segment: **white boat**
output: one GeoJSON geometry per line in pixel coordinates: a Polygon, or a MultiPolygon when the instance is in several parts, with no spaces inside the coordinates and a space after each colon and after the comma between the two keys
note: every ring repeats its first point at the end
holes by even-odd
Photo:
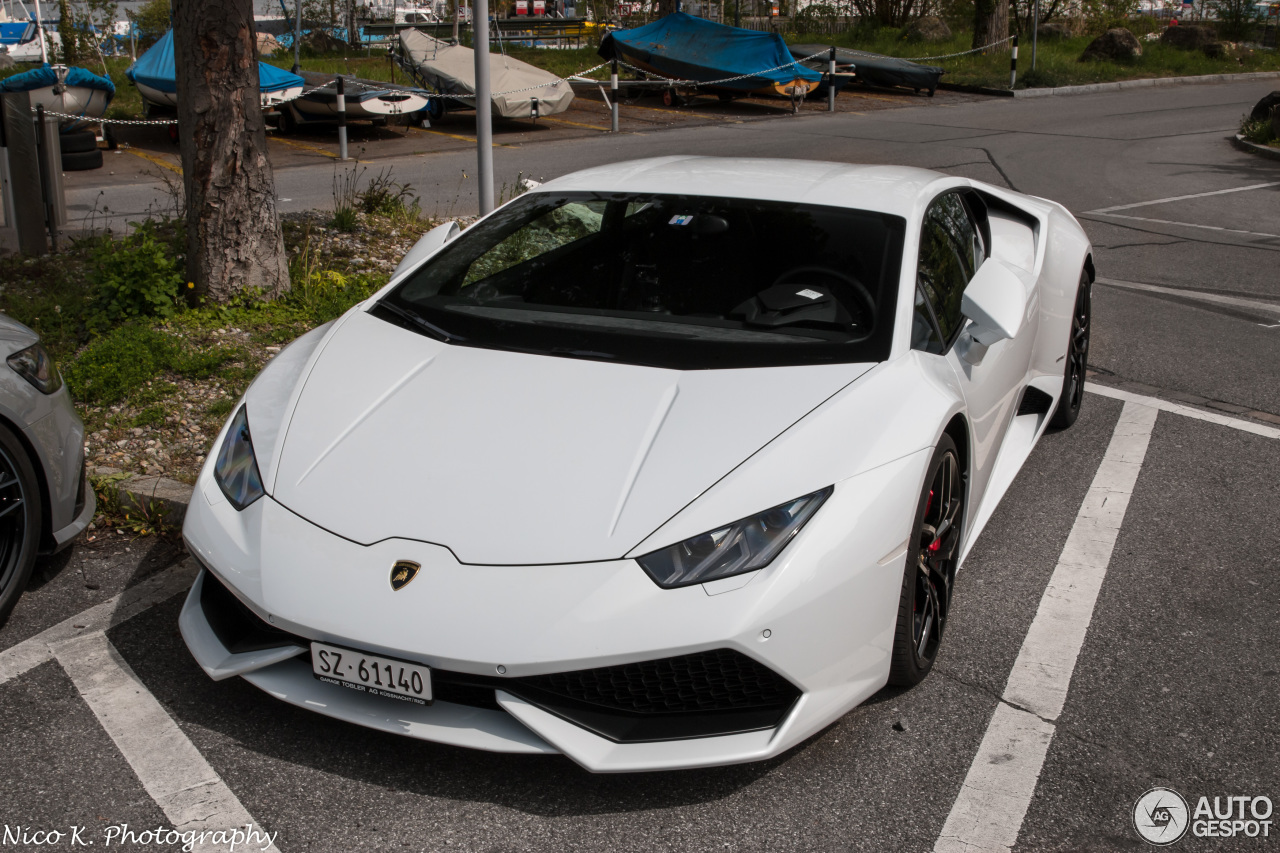
{"type": "MultiPolygon", "coordinates": [[[[126,70],[126,75],[139,91],[148,109],[158,107],[167,110],[174,110],[177,106],[176,70],[173,49],[173,32],[171,30],[126,70]]],[[[304,90],[303,78],[259,61],[259,78],[261,103],[264,109],[273,107],[298,96],[304,90]]]]}
{"type": "MultiPolygon", "coordinates": [[[[346,78],[344,88],[344,109],[348,121],[363,120],[379,121],[388,117],[417,113],[427,108],[431,93],[423,90],[400,87],[374,81],[346,78]]],[[[284,107],[282,111],[285,117],[282,127],[286,132],[299,125],[311,122],[332,122],[338,119],[336,83],[324,86],[319,85],[331,79],[330,75],[313,72],[302,72],[308,86],[319,86],[284,107]]]]}
{"type": "Polygon", "coordinates": [[[0,91],[11,92],[24,91],[28,93],[33,108],[38,105],[48,111],[91,119],[102,117],[115,92],[115,87],[109,79],[92,73],[82,68],[46,64],[36,69],[9,77],[0,82],[0,91]]]}

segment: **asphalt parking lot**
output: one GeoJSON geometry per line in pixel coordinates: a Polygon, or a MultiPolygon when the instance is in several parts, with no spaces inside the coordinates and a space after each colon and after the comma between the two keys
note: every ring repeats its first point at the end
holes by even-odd
{"type": "MultiPolygon", "coordinates": [[[[798,749],[759,765],[649,775],[591,776],[564,758],[493,755],[416,742],[347,725],[287,706],[241,681],[210,682],[186,653],[175,623],[190,568],[172,544],[106,532],[37,567],[35,580],[0,637],[0,797],[7,825],[70,832],[103,845],[110,827],[173,826],[176,814],[233,824],[248,819],[273,834],[278,851],[703,851],[1138,850],[1147,847],[1133,827],[1134,803],[1153,786],[1171,787],[1195,809],[1200,797],[1280,801],[1280,637],[1276,630],[1280,537],[1272,520],[1280,460],[1280,163],[1251,159],[1225,141],[1243,111],[1271,86],[1241,83],[1027,101],[971,99],[833,116],[803,115],[726,127],[723,122],[498,150],[498,170],[550,177],[588,164],[656,153],[749,153],[930,166],[1060,200],[1079,216],[1094,241],[1100,283],[1095,287],[1092,365],[1099,373],[1075,427],[1043,438],[970,554],[959,577],[953,622],[937,669],[915,690],[885,690],[798,749]],[[1083,631],[1057,704],[1018,692],[1037,636],[1070,647],[1070,628],[1051,619],[1063,600],[1086,601],[1073,626],[1083,631]],[[1100,524],[1114,544],[1095,576],[1096,601],[1069,558],[1071,538],[1100,524]],[[1110,461],[1122,460],[1131,481],[1117,483],[1110,461]]],[[[419,187],[444,182],[468,152],[388,159],[419,187]]],[[[1280,816],[1252,837],[1184,837],[1174,849],[1263,851],[1275,847],[1280,816]]],[[[278,170],[280,195],[305,206],[326,193],[330,172],[299,167],[278,170]]],[[[139,842],[120,849],[179,849],[139,842]]]]}

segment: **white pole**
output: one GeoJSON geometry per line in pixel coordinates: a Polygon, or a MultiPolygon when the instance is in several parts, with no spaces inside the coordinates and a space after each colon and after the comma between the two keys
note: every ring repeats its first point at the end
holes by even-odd
{"type": "Polygon", "coordinates": [[[42,22],[42,15],[39,0],[35,0],[37,34],[40,41],[42,63],[46,64],[49,62],[44,28],[42,22]]]}
{"type": "Polygon", "coordinates": [[[475,72],[475,82],[478,172],[479,212],[483,217],[494,209],[494,185],[492,155],[492,130],[489,40],[488,23],[488,0],[475,0],[472,9],[472,26],[475,72]]]}
{"type": "Polygon", "coordinates": [[[294,60],[292,71],[296,75],[300,69],[300,44],[302,33],[302,24],[301,20],[302,10],[301,0],[297,0],[295,12],[294,31],[294,60]]]}

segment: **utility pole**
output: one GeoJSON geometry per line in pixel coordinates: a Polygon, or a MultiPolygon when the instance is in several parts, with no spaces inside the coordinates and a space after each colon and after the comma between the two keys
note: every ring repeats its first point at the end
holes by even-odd
{"type": "Polygon", "coordinates": [[[477,139],[477,172],[480,216],[486,215],[494,209],[494,185],[492,155],[492,135],[490,65],[488,19],[488,0],[475,0],[472,9],[472,29],[475,72],[476,119],[477,139]]]}

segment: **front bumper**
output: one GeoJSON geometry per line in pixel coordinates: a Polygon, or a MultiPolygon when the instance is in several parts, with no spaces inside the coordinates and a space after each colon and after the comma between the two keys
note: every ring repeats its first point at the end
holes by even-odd
{"type": "Polygon", "coordinates": [[[400,539],[361,546],[312,525],[267,497],[236,513],[207,475],[198,483],[183,531],[190,549],[218,579],[202,574],[188,598],[179,625],[196,660],[215,679],[239,675],[277,698],[342,720],[422,739],[494,751],[564,754],[591,771],[610,772],[702,767],[760,760],[782,753],[838,718],[885,684],[910,514],[901,511],[919,489],[913,458],[909,457],[841,484],[807,528],[770,567],[753,574],[701,586],[662,591],[630,560],[551,566],[477,566],[461,564],[442,546],[400,539]],[[764,725],[712,728],[712,734],[645,738],[638,742],[596,726],[528,688],[540,678],[605,671],[721,653],[745,660],[794,686],[793,698],[764,725]],[[451,700],[446,690],[428,707],[372,696],[318,681],[311,674],[308,643],[313,640],[427,664],[447,684],[468,684],[488,691],[489,701],[451,700]],[[225,587],[268,633],[232,651],[214,628],[201,602],[205,582],[225,587]],[[403,558],[422,564],[418,577],[396,593],[389,584],[390,566],[403,558]]]}

